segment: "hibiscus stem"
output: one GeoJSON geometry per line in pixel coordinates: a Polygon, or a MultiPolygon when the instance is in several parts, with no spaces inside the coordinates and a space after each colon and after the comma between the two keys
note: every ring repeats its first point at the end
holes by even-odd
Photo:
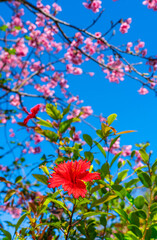
{"type": "Polygon", "coordinates": [[[74,203],[73,208],[73,209],[71,213],[69,223],[68,230],[67,231],[65,240],[68,240],[69,232],[70,234],[70,229],[71,229],[73,225],[72,224],[72,220],[73,216],[76,206],[74,203]]]}

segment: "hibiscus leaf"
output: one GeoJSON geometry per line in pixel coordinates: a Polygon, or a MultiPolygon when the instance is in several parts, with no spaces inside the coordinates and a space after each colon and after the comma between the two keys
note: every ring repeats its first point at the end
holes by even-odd
{"type": "Polygon", "coordinates": [[[36,123],[42,126],[49,127],[53,127],[53,125],[49,122],[42,119],[38,117],[36,117],[39,121],[36,123]]]}
{"type": "Polygon", "coordinates": [[[60,112],[57,108],[58,107],[51,104],[46,104],[46,110],[47,114],[55,120],[63,119],[62,118],[62,116],[60,112]]]}
{"type": "Polygon", "coordinates": [[[64,133],[70,126],[73,121],[73,119],[68,119],[70,120],[67,120],[63,122],[62,121],[59,125],[59,131],[60,133],[64,133]]]}
{"type": "Polygon", "coordinates": [[[48,178],[44,175],[36,174],[32,174],[35,179],[36,177],[36,181],[37,179],[40,183],[41,182],[46,185],[48,184],[47,181],[48,183],[48,178]]]}
{"type": "Polygon", "coordinates": [[[7,240],[11,240],[12,238],[11,234],[7,231],[1,228],[0,227],[0,231],[2,231],[4,235],[9,239],[7,240]]]}
{"type": "Polygon", "coordinates": [[[94,141],[94,142],[104,156],[106,159],[106,153],[102,146],[101,145],[101,144],[96,141],[94,141]]]}
{"type": "Polygon", "coordinates": [[[93,143],[93,141],[91,137],[87,134],[83,134],[83,138],[87,144],[91,147],[93,143]]]}
{"type": "Polygon", "coordinates": [[[12,196],[13,195],[16,193],[16,190],[11,190],[9,191],[8,191],[4,199],[4,202],[7,202],[12,196]]]}
{"type": "Polygon", "coordinates": [[[84,214],[83,213],[83,218],[85,218],[97,215],[106,215],[109,213],[105,212],[99,212],[101,211],[97,212],[93,211],[95,212],[88,212],[84,214]]]}
{"type": "Polygon", "coordinates": [[[105,196],[99,199],[94,201],[91,205],[91,207],[95,207],[94,206],[102,204],[111,200],[117,197],[117,195],[116,194],[106,193],[105,196]]]}
{"type": "Polygon", "coordinates": [[[112,115],[108,116],[107,121],[108,125],[111,125],[114,120],[116,119],[117,115],[118,114],[110,114],[112,115]]]}
{"type": "Polygon", "coordinates": [[[20,226],[26,217],[27,215],[27,213],[26,213],[22,215],[15,226],[15,231],[17,231],[17,230],[20,226]]]}

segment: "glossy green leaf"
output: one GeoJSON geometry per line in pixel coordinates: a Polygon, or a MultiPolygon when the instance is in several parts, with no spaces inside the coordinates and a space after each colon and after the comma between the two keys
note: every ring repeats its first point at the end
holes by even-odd
{"type": "Polygon", "coordinates": [[[51,104],[46,104],[46,111],[49,116],[55,120],[63,119],[62,118],[60,111],[57,109],[57,107],[51,104]]]}
{"type": "Polygon", "coordinates": [[[120,156],[122,152],[119,152],[119,153],[115,155],[110,164],[110,169],[114,163],[118,158],[120,156]]]}
{"type": "Polygon", "coordinates": [[[107,121],[108,125],[111,125],[114,120],[116,119],[117,115],[118,114],[110,114],[112,115],[108,116],[107,121]]]}
{"type": "Polygon", "coordinates": [[[7,231],[1,228],[0,227],[0,231],[3,232],[3,233],[8,239],[9,240],[13,239],[12,238],[11,234],[7,231]]]}
{"type": "Polygon", "coordinates": [[[128,225],[128,229],[132,231],[135,235],[141,238],[142,238],[142,233],[140,229],[135,225],[131,224],[133,225],[128,225]]]}
{"type": "Polygon", "coordinates": [[[132,211],[129,215],[129,219],[130,223],[136,225],[138,228],[140,226],[139,219],[139,218],[135,211],[132,211]]]}
{"type": "Polygon", "coordinates": [[[101,169],[104,176],[105,177],[108,173],[109,175],[109,164],[110,163],[106,162],[102,165],[101,169]]]}
{"type": "Polygon", "coordinates": [[[98,185],[93,187],[90,192],[93,193],[106,186],[107,185],[101,184],[98,185]]]}
{"type": "Polygon", "coordinates": [[[93,207],[107,202],[117,197],[117,195],[115,194],[114,194],[109,193],[105,194],[105,196],[99,199],[94,201],[91,205],[91,207],[93,207]]]}
{"type": "Polygon", "coordinates": [[[95,141],[94,142],[104,156],[106,159],[106,153],[102,146],[101,145],[101,144],[95,141]]]}
{"type": "Polygon", "coordinates": [[[124,220],[128,220],[128,216],[126,212],[122,209],[115,209],[114,211],[118,213],[124,220]]]}
{"type": "Polygon", "coordinates": [[[145,149],[141,149],[139,150],[141,157],[146,164],[149,160],[149,156],[146,152],[145,149]]]}
{"type": "Polygon", "coordinates": [[[37,179],[40,183],[41,182],[46,185],[48,184],[48,178],[44,175],[36,174],[32,174],[35,179],[36,177],[36,181],[37,179]]]}
{"type": "Polygon", "coordinates": [[[98,215],[106,215],[109,213],[103,212],[98,211],[100,212],[93,211],[95,212],[88,212],[83,214],[83,218],[85,218],[98,215]]]}
{"type": "Polygon", "coordinates": [[[63,116],[67,114],[68,112],[69,114],[71,104],[69,104],[67,108],[64,108],[63,112],[63,116]]]}
{"type": "Polygon", "coordinates": [[[17,178],[16,176],[15,183],[17,183],[21,182],[22,178],[23,180],[22,176],[18,176],[17,178]]]}
{"type": "Polygon", "coordinates": [[[146,219],[147,216],[144,210],[137,210],[136,213],[139,218],[146,219]]]}
{"type": "Polygon", "coordinates": [[[134,203],[136,207],[136,208],[141,209],[142,209],[145,203],[145,200],[143,196],[139,196],[134,199],[134,203]]]}
{"type": "Polygon", "coordinates": [[[16,192],[16,190],[9,190],[6,195],[4,199],[4,202],[7,202],[16,192]]]}
{"type": "Polygon", "coordinates": [[[57,142],[58,138],[59,138],[57,134],[55,132],[48,130],[43,130],[43,134],[41,135],[43,135],[49,139],[53,142],[57,142]]]}
{"type": "Polygon", "coordinates": [[[125,187],[128,188],[132,186],[133,185],[134,185],[140,181],[138,180],[140,179],[136,178],[129,181],[130,182],[125,183],[125,187]]]}
{"type": "Polygon", "coordinates": [[[127,175],[128,169],[124,170],[122,172],[118,173],[118,176],[116,180],[115,179],[115,184],[117,184],[121,182],[127,175]]]}
{"type": "Polygon", "coordinates": [[[140,180],[146,188],[150,188],[152,185],[151,179],[150,178],[148,174],[144,172],[142,172],[138,174],[138,176],[140,180]]]}
{"type": "Polygon", "coordinates": [[[62,121],[59,125],[59,131],[62,133],[64,133],[70,126],[73,121],[73,119],[68,119],[70,120],[67,120],[63,122],[62,121]]]}
{"type": "Polygon", "coordinates": [[[83,134],[83,138],[87,144],[91,147],[93,143],[93,141],[91,137],[87,134],[83,134]]]}
{"type": "Polygon", "coordinates": [[[109,147],[110,149],[117,140],[118,138],[119,140],[120,135],[118,136],[113,139],[112,140],[109,147]]]}
{"type": "Polygon", "coordinates": [[[27,213],[26,213],[22,215],[19,219],[16,225],[15,226],[15,230],[16,232],[26,217],[27,215],[27,213]]]}
{"type": "Polygon", "coordinates": [[[36,117],[39,121],[36,123],[42,126],[49,127],[53,128],[51,127],[53,127],[51,123],[51,122],[46,121],[38,117],[36,117]]]}
{"type": "Polygon", "coordinates": [[[88,151],[87,151],[85,152],[84,153],[85,157],[87,160],[92,162],[94,158],[93,153],[92,153],[88,151]]]}

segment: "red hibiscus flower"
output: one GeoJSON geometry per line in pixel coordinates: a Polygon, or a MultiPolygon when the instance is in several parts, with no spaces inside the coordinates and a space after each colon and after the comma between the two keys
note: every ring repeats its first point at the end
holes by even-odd
{"type": "Polygon", "coordinates": [[[86,170],[90,168],[90,164],[91,163],[86,160],[81,160],[77,161],[73,161],[75,162],[70,161],[62,163],[61,163],[54,168],[54,173],[51,174],[52,178],[49,178],[48,182],[49,182],[48,186],[49,188],[53,188],[58,187],[62,185],[63,189],[68,192],[69,196],[73,193],[74,198],[78,198],[79,196],[84,197],[85,197],[87,190],[86,191],[86,186],[84,182],[89,182],[93,180],[100,179],[100,173],[94,172],[96,173],[91,173],[86,170]]]}
{"type": "Polygon", "coordinates": [[[35,118],[37,113],[38,113],[38,112],[40,108],[40,104],[38,104],[32,108],[31,107],[31,111],[30,109],[31,113],[28,112],[26,108],[27,107],[23,107],[23,110],[29,115],[24,119],[23,123],[26,125],[30,119],[35,118]]]}

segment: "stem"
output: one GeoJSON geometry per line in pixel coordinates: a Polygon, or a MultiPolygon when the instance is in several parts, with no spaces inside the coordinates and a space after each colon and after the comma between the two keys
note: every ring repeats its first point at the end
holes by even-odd
{"type": "Polygon", "coordinates": [[[74,204],[72,212],[70,216],[69,224],[68,229],[67,231],[65,240],[68,240],[68,238],[70,231],[73,226],[72,223],[72,219],[76,206],[75,204],[74,204]]]}

